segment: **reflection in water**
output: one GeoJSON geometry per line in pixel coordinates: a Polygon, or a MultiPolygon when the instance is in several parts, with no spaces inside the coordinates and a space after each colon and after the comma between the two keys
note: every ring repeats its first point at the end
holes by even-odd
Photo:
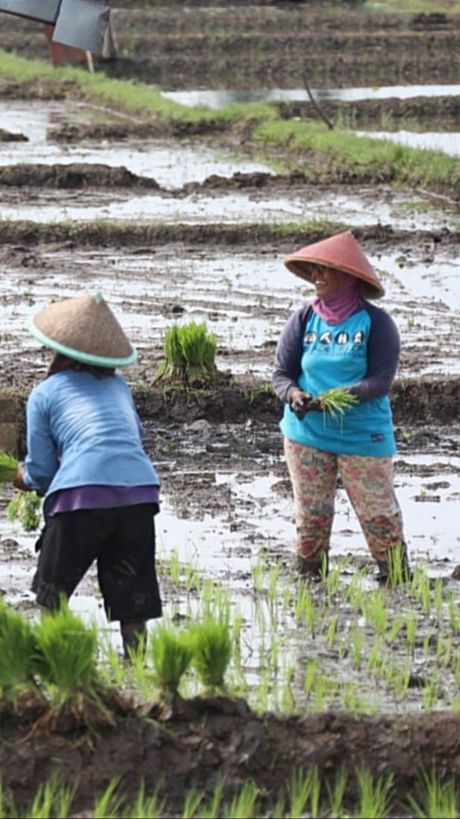
{"type": "MultiPolygon", "coordinates": [[[[227,90],[203,90],[173,91],[163,92],[164,96],[178,103],[189,106],[204,106],[214,109],[218,109],[232,103],[272,102],[281,101],[309,101],[304,87],[297,89],[266,89],[245,91],[227,90]]],[[[326,100],[349,101],[371,99],[386,99],[394,97],[403,99],[420,96],[432,97],[449,96],[460,96],[460,85],[414,85],[402,86],[363,87],[338,89],[313,89],[313,95],[320,100],[326,100]]]]}

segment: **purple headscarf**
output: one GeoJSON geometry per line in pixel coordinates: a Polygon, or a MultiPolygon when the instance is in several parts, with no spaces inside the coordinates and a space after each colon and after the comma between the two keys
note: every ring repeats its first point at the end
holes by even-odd
{"type": "Polygon", "coordinates": [[[327,298],[318,298],[313,301],[312,306],[313,310],[323,319],[328,323],[333,325],[338,324],[354,313],[361,305],[363,301],[362,296],[362,281],[353,275],[336,270],[337,279],[339,284],[338,289],[327,298]]]}

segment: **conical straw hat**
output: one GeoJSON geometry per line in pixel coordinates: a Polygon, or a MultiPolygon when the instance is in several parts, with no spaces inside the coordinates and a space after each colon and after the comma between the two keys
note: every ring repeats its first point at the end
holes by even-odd
{"type": "Polygon", "coordinates": [[[32,317],[29,327],[30,331],[41,344],[74,360],[87,364],[104,367],[124,367],[137,361],[137,352],[128,339],[118,321],[101,295],[97,294],[71,298],[51,304],[32,317]]]}
{"type": "Polygon", "coordinates": [[[324,240],[311,244],[288,256],[284,259],[284,263],[289,270],[301,278],[311,281],[310,265],[321,265],[339,270],[350,274],[365,282],[364,296],[370,299],[377,299],[383,296],[385,292],[384,288],[376,273],[364,254],[359,244],[351,232],[347,231],[324,240]]]}

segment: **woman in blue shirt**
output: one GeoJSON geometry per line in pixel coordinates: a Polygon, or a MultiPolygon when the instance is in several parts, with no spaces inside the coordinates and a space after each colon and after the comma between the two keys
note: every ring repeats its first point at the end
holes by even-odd
{"type": "Polygon", "coordinates": [[[297,535],[297,566],[302,573],[318,576],[327,569],[329,546],[338,473],[360,522],[369,548],[379,567],[379,580],[385,582],[396,575],[391,566],[399,567],[399,575],[408,576],[407,552],[404,540],[401,513],[393,487],[392,456],[396,451],[389,394],[398,363],[400,347],[397,327],[387,313],[368,301],[383,296],[384,288],[353,235],[346,232],[308,246],[287,257],[285,263],[289,270],[315,285],[316,298],[311,305],[300,308],[290,317],[278,343],[273,380],[275,391],[285,405],[281,426],[285,442],[285,453],[294,493],[297,535]],[[358,399],[339,420],[322,412],[316,399],[322,392],[337,387],[344,387],[358,399]]]}
{"type": "Polygon", "coordinates": [[[161,616],[162,608],[155,568],[155,538],[154,517],[159,507],[159,480],[155,469],[143,449],[141,425],[127,381],[114,369],[132,364],[138,355],[100,293],[53,303],[32,318],[30,329],[32,334],[54,353],[46,378],[32,390],[27,403],[27,453],[24,463],[19,467],[15,485],[22,490],[35,490],[44,496],[45,527],[39,540],[39,560],[33,586],[39,604],[49,609],[56,609],[62,596],[69,598],[93,562],[97,562],[98,577],[107,617],[119,622],[126,656],[145,637],[147,620],[161,616]]]}

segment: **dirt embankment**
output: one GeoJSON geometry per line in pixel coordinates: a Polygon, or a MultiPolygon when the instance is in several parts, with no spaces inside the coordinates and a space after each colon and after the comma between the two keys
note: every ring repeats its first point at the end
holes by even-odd
{"type": "Polygon", "coordinates": [[[394,779],[392,794],[393,815],[407,815],[407,795],[420,796],[420,775],[432,770],[443,780],[460,781],[460,758],[458,752],[459,716],[448,713],[418,714],[403,718],[387,716],[357,718],[351,715],[332,713],[279,717],[272,714],[257,716],[242,701],[218,697],[188,701],[166,715],[166,722],[156,720],[156,707],[143,719],[133,715],[120,720],[117,726],[89,732],[80,729],[77,734],[70,731],[71,719],[63,733],[41,733],[14,719],[2,720],[0,761],[4,794],[14,793],[16,805],[28,805],[43,782],[58,770],[62,783],[77,786],[71,815],[80,815],[94,807],[95,794],[101,794],[114,777],[121,777],[121,792],[133,803],[143,782],[147,793],[159,789],[167,804],[164,815],[182,815],[184,797],[193,787],[210,800],[219,780],[224,782],[224,799],[228,800],[250,779],[260,788],[260,806],[264,812],[270,810],[281,794],[287,794],[294,772],[316,767],[323,783],[322,798],[327,798],[326,785],[333,786],[340,769],[347,773],[346,807],[352,810],[356,804],[358,792],[356,770],[364,768],[376,779],[391,775],[394,779]]]}

